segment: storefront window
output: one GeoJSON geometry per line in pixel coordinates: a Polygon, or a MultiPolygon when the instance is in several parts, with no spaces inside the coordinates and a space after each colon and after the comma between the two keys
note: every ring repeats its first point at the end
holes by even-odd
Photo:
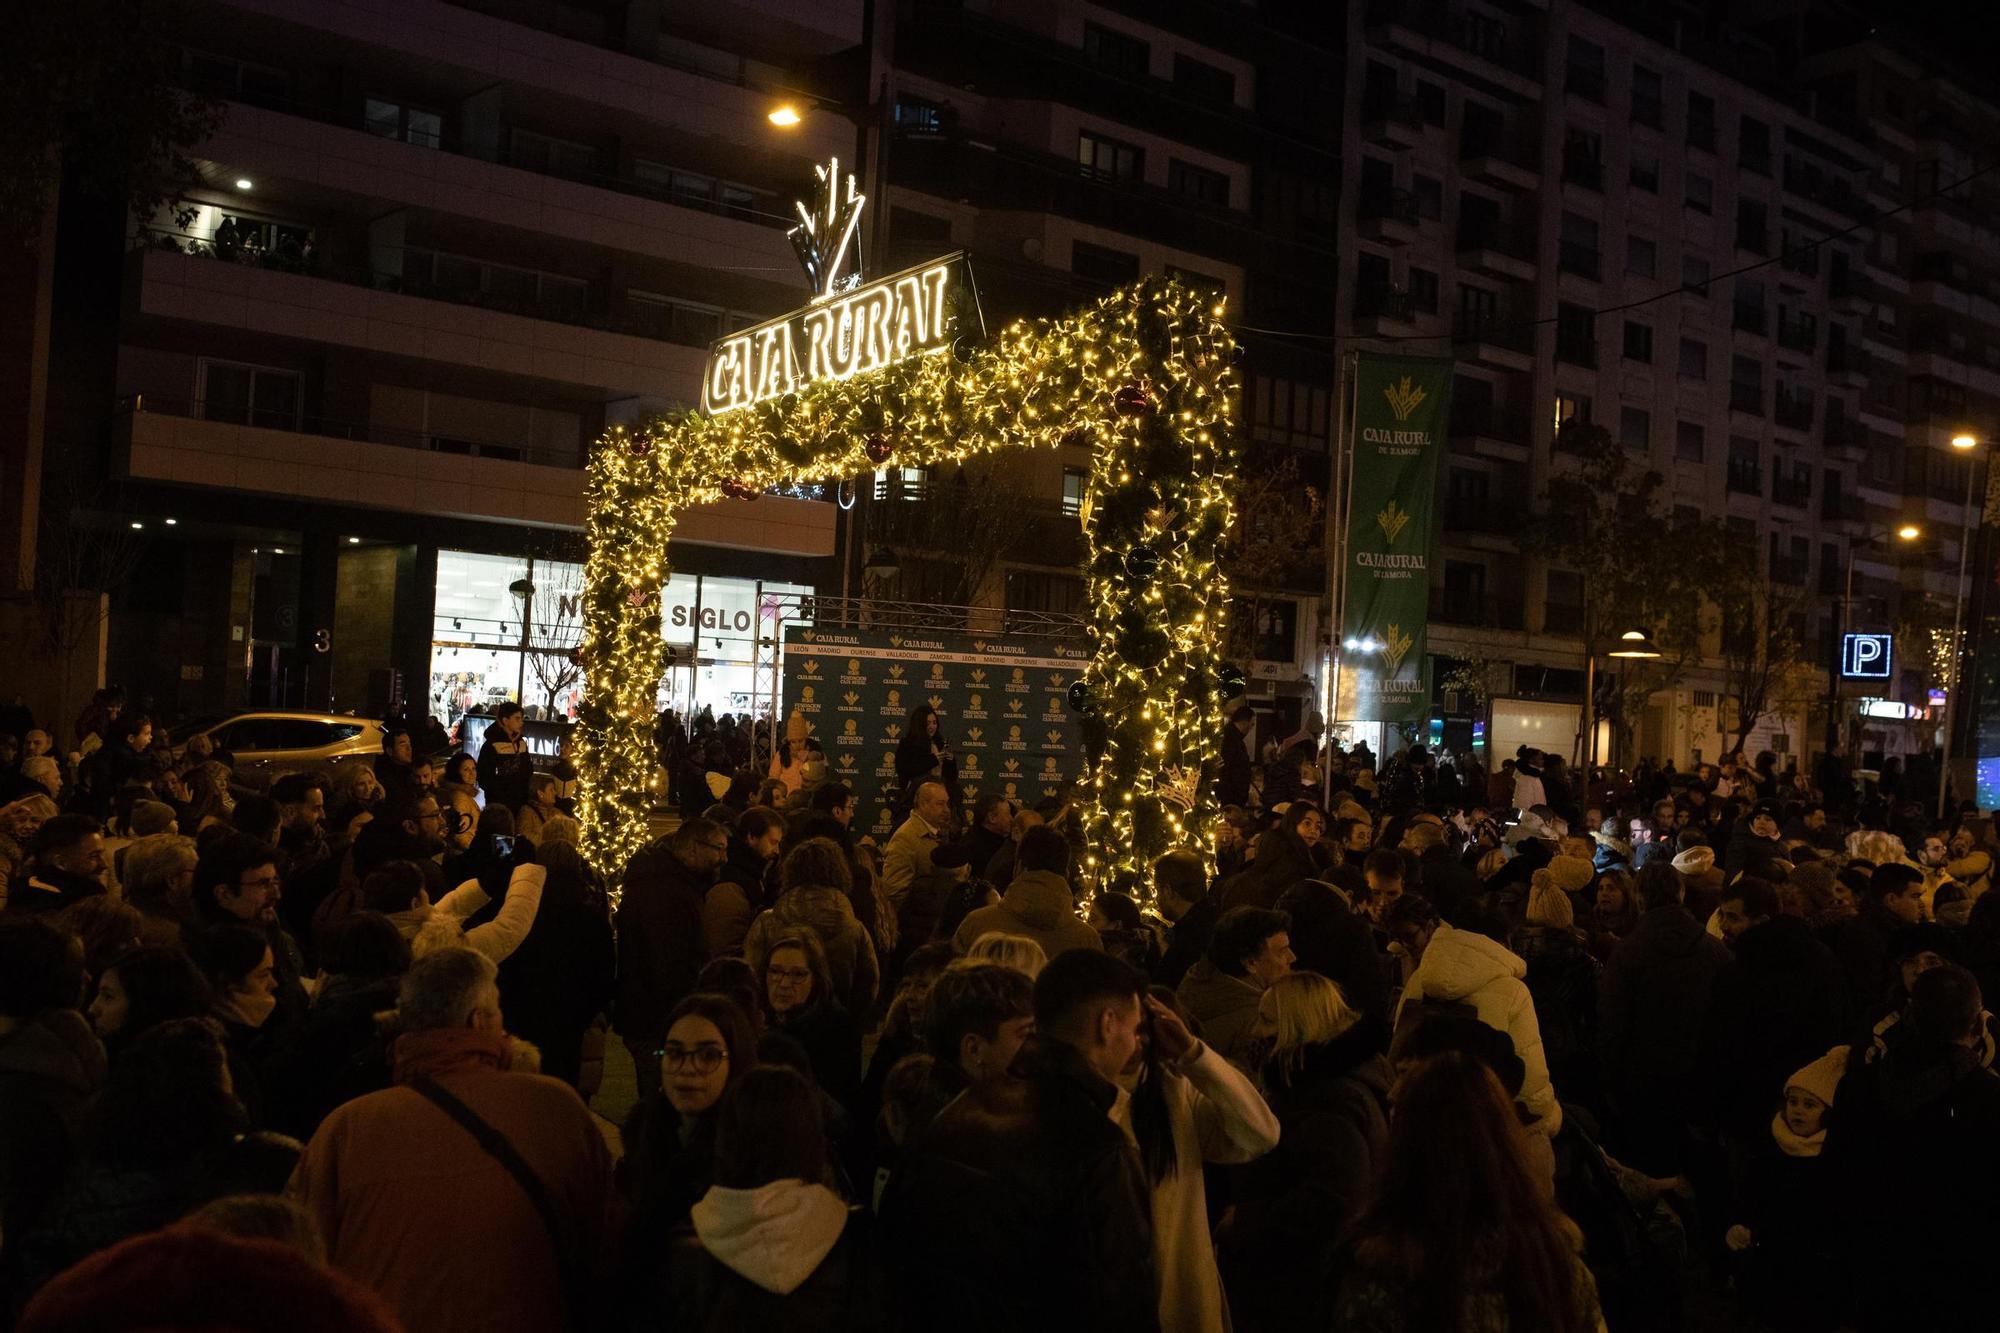
{"type": "MultiPolygon", "coordinates": [[[[469,712],[484,713],[503,701],[521,702],[531,720],[573,721],[583,688],[583,674],[569,655],[581,640],[583,571],[577,564],[453,551],[439,551],[430,688],[430,710],[452,728],[469,712]]],[[[717,716],[768,711],[772,675],[757,673],[758,640],[781,643],[781,630],[810,623],[800,602],[814,594],[809,586],[752,579],[684,574],[672,576],[663,591],[662,634],[671,655],[659,689],[659,706],[686,715],[707,707],[717,716]]]]}

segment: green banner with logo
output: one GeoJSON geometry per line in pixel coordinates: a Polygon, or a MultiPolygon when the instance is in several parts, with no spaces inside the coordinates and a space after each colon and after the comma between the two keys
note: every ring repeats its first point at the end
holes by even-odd
{"type": "Polygon", "coordinates": [[[1437,468],[1446,439],[1453,364],[1450,360],[1361,355],[1356,366],[1344,596],[1338,717],[1345,720],[1406,722],[1427,719],[1430,709],[1427,630],[1437,468]]]}

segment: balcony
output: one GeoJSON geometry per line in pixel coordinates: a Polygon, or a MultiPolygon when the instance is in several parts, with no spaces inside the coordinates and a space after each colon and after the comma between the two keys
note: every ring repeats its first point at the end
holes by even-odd
{"type": "Polygon", "coordinates": [[[1534,369],[1535,324],[1532,317],[1512,309],[1477,310],[1462,309],[1454,313],[1452,332],[1455,354],[1478,364],[1505,371],[1525,372],[1534,369]]]}
{"type": "Polygon", "coordinates": [[[1574,274],[1593,281],[1599,280],[1601,273],[1601,254],[1595,246],[1565,239],[1559,242],[1558,267],[1560,271],[1574,274]]]}
{"type": "Polygon", "coordinates": [[[1361,115],[1363,137],[1370,143],[1397,149],[1412,149],[1422,145],[1425,127],[1418,105],[1413,97],[1378,95],[1365,98],[1361,115]]]}
{"type": "Polygon", "coordinates": [[[1532,431],[1527,411],[1490,403],[1465,402],[1454,398],[1448,430],[1450,439],[1469,442],[1474,452],[1524,460],[1532,443],[1532,431]]]}
{"type": "Polygon", "coordinates": [[[1843,454],[1857,458],[1866,456],[1870,447],[1870,435],[1867,427],[1857,420],[1830,414],[1825,419],[1822,436],[1824,448],[1831,454],[1843,454]]]}
{"type": "Polygon", "coordinates": [[[1868,203],[1849,180],[1804,167],[1794,162],[1788,162],[1783,173],[1783,185],[1788,192],[1799,195],[1845,217],[1866,216],[1870,211],[1868,203]]]}
{"type": "Polygon", "coordinates": [[[1762,496],[1761,468],[1758,460],[1732,457],[1728,460],[1726,484],[1728,492],[1758,496],[1762,496]]]}
{"type": "Polygon", "coordinates": [[[1416,238],[1418,227],[1417,199],[1413,192],[1400,189],[1375,189],[1362,192],[1358,206],[1358,231],[1363,238],[1395,245],[1408,244],[1416,238]]]}
{"type": "Polygon", "coordinates": [[[1460,147],[1460,169],[1468,177],[1514,191],[1532,191],[1539,187],[1542,173],[1540,149],[1532,134],[1504,126],[1476,128],[1468,125],[1460,147]]]}
{"type": "Polygon", "coordinates": [[[1733,381],[1730,386],[1729,403],[1731,409],[1762,416],[1764,409],[1761,385],[1733,381]]]}
{"type": "Polygon", "coordinates": [[[644,335],[632,319],[630,303],[607,304],[587,293],[580,306],[570,294],[472,289],[456,285],[459,275],[418,283],[412,292],[401,276],[310,260],[296,265],[287,257],[262,256],[235,263],[206,250],[146,243],[160,238],[141,236],[128,270],[140,315],[233,327],[265,337],[277,337],[478,368],[612,393],[691,403],[698,400],[705,350],[644,335]]]}
{"type": "Polygon", "coordinates": [[[1817,323],[1812,322],[1780,318],[1776,330],[1776,339],[1781,347],[1809,355],[1814,351],[1817,343],[1817,323]]]}
{"type": "Polygon", "coordinates": [[[1760,303],[1735,302],[1733,306],[1732,319],[1732,326],[1737,330],[1763,336],[1767,330],[1767,307],[1760,303]]]}
{"type": "Polygon", "coordinates": [[[1449,59],[1455,56],[1470,57],[1474,71],[1484,74],[1498,71],[1517,93],[1533,97],[1539,90],[1544,46],[1536,17],[1522,12],[1504,20],[1471,10],[1456,11],[1436,0],[1372,0],[1367,9],[1368,40],[1378,43],[1393,43],[1418,52],[1449,59]]]}
{"type": "Polygon", "coordinates": [[[1809,483],[1802,485],[1795,483],[1790,477],[1774,473],[1771,497],[1774,503],[1785,507],[1804,510],[1810,506],[1811,488],[1809,483]]]}
{"type": "Polygon", "coordinates": [[[1538,272],[1535,238],[1527,228],[1502,224],[1498,226],[1470,226],[1462,219],[1456,235],[1456,252],[1461,267],[1511,281],[1532,283],[1538,272]]]}
{"type": "Polygon", "coordinates": [[[1601,160],[1586,153],[1565,150],[1562,167],[1562,179],[1564,183],[1577,185],[1601,193],[1603,186],[1603,165],[1601,160]]]}
{"type": "Polygon", "coordinates": [[[1466,627],[1517,631],[1523,629],[1523,599],[1519,596],[1504,597],[1471,590],[1433,586],[1430,591],[1430,614],[1432,621],[1466,627]]]}
{"type": "Polygon", "coordinates": [[[1821,519],[1829,522],[1852,523],[1863,521],[1865,515],[1865,504],[1858,494],[1836,490],[1828,490],[1822,494],[1821,519]]]}
{"type": "Polygon", "coordinates": [[[1410,293],[1392,288],[1356,286],[1354,298],[1354,318],[1357,334],[1404,334],[1416,332],[1414,303],[1410,293]]]}

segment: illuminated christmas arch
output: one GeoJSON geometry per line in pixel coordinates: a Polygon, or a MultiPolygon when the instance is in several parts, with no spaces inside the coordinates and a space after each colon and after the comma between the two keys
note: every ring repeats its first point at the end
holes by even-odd
{"type": "MultiPolygon", "coordinates": [[[[798,363],[787,366],[758,351],[756,329],[736,337],[737,358],[719,344],[704,396],[711,410],[605,435],[589,461],[585,624],[579,653],[587,679],[579,727],[579,815],[585,852],[594,865],[613,872],[646,843],[656,758],[652,731],[666,655],[660,620],[669,539],[680,510],[726,497],[752,499],[769,487],[955,462],[1008,449],[1090,443],[1094,456],[1083,504],[1092,658],[1069,699],[1085,719],[1085,883],[1150,897],[1150,861],[1177,846],[1208,850],[1223,701],[1233,690],[1220,658],[1228,592],[1217,551],[1233,520],[1231,486],[1239,454],[1234,346],[1217,299],[1172,280],[1147,279],[1064,319],[1013,323],[985,346],[940,324],[918,329],[893,288],[935,265],[860,288],[828,276],[818,298],[772,338],[796,338],[798,363]],[[837,370],[863,362],[853,338],[877,334],[886,366],[821,377],[798,374],[825,335],[807,326],[818,318],[837,325],[822,359],[837,370]]],[[[927,298],[921,281],[903,293],[927,298]]]]}

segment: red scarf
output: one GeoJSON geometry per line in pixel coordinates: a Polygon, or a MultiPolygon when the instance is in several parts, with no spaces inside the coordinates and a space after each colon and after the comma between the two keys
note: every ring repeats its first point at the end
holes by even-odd
{"type": "Polygon", "coordinates": [[[473,1069],[509,1070],[512,1063],[512,1047],[505,1032],[484,1032],[469,1028],[454,1028],[405,1033],[397,1038],[393,1047],[394,1081],[400,1085],[425,1077],[436,1079],[473,1069]]]}

